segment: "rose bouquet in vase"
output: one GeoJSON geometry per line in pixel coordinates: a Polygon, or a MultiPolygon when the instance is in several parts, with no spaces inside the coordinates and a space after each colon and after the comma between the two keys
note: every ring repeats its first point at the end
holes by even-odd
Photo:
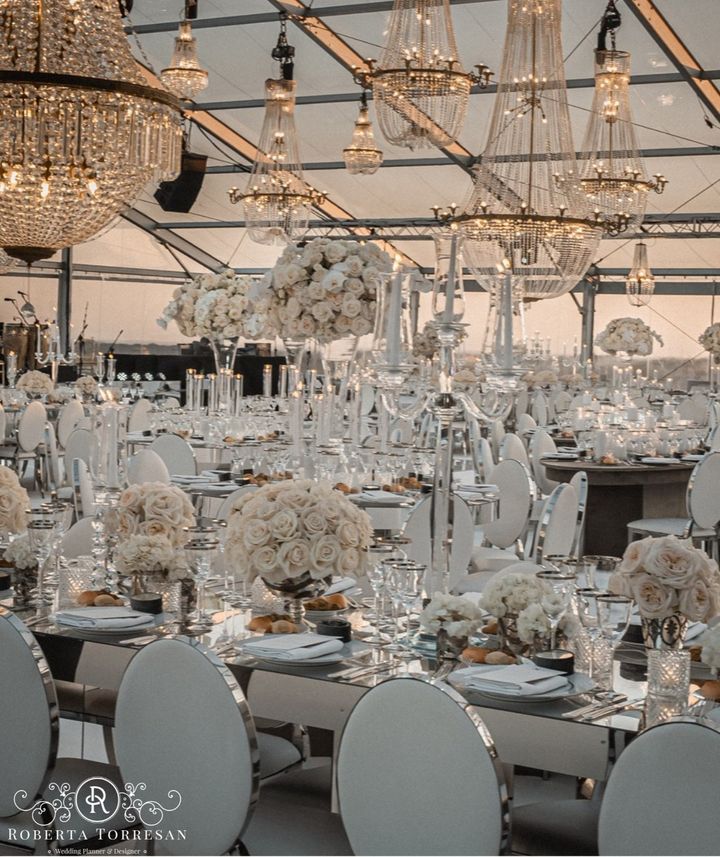
{"type": "Polygon", "coordinates": [[[661,337],[639,318],[629,317],[624,317],[610,321],[606,327],[595,339],[595,344],[605,352],[612,355],[620,353],[624,353],[630,356],[636,355],[645,356],[652,354],[655,340],[662,346],[663,342],[661,337]]]}
{"type": "Polygon", "coordinates": [[[229,515],[225,551],[226,560],[234,573],[249,582],[259,576],[270,589],[286,594],[289,600],[288,611],[296,624],[302,623],[302,605],[299,599],[316,595],[324,591],[333,573],[344,575],[364,574],[372,532],[370,517],[327,483],[308,480],[290,480],[267,485],[257,491],[239,498],[229,515]]]}
{"type": "Polygon", "coordinates": [[[31,398],[39,398],[44,395],[51,394],[55,386],[50,375],[38,370],[31,370],[26,372],[21,376],[16,385],[16,389],[21,391],[31,398]]]}
{"type": "Polygon", "coordinates": [[[437,654],[439,658],[457,658],[467,646],[470,635],[476,631],[481,622],[483,614],[477,605],[470,599],[436,592],[420,615],[420,624],[422,628],[437,635],[437,654]]]}
{"type": "Polygon", "coordinates": [[[612,592],[635,599],[641,619],[643,638],[647,648],[681,648],[688,620],[706,622],[720,612],[720,574],[717,563],[700,550],[692,546],[691,541],[678,539],[674,535],[657,538],[650,537],[630,543],[625,552],[622,561],[610,578],[609,587],[612,592]]]}
{"type": "Polygon", "coordinates": [[[21,535],[10,543],[3,554],[3,562],[5,566],[14,569],[12,577],[12,584],[14,595],[14,606],[26,606],[30,604],[32,591],[37,586],[38,558],[36,551],[32,548],[28,535],[21,535]]]}
{"type": "Polygon", "coordinates": [[[0,466],[0,538],[6,538],[10,535],[15,535],[25,531],[27,527],[27,510],[30,505],[29,497],[26,490],[22,487],[16,472],[5,466],[0,466]]]}

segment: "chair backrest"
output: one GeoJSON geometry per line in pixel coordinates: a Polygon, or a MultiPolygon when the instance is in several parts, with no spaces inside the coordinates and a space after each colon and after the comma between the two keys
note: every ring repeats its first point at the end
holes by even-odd
{"type": "Polygon", "coordinates": [[[566,390],[559,390],[552,397],[552,404],[555,415],[565,413],[569,408],[572,401],[572,396],[566,390]]]}
{"type": "Polygon", "coordinates": [[[484,536],[493,545],[499,548],[510,548],[523,535],[530,515],[533,497],[533,488],[531,479],[526,466],[513,459],[507,459],[497,464],[491,475],[490,482],[498,486],[500,499],[498,517],[484,525],[484,536]]]}
{"type": "Polygon", "coordinates": [[[481,468],[480,478],[485,482],[489,482],[490,476],[496,464],[490,443],[487,439],[480,437],[477,442],[478,458],[481,468]]]}
{"type": "Polygon", "coordinates": [[[342,734],[337,760],[337,786],[341,817],[354,854],[419,855],[453,854],[457,855],[500,854],[506,829],[503,779],[491,738],[478,715],[453,691],[414,678],[399,678],[384,682],[369,691],[355,704],[342,734]]]}
{"type": "Polygon", "coordinates": [[[174,829],[186,829],[186,840],[155,842],[156,853],[177,854],[223,854],[228,852],[244,831],[256,800],[259,780],[259,758],[255,729],[244,695],[232,674],[217,658],[195,642],[185,638],[159,640],[140,650],[127,667],[118,694],[115,719],[115,750],[123,781],[129,783],[146,783],[142,800],[157,800],[164,806],[180,804],[162,823],[174,829]]]}
{"type": "Polygon", "coordinates": [[[257,490],[257,485],[245,485],[235,490],[223,500],[215,516],[219,520],[227,520],[232,510],[234,503],[245,494],[253,492],[257,490]]]}
{"type": "Polygon", "coordinates": [[[711,452],[720,451],[720,426],[716,426],[710,429],[709,434],[706,440],[706,444],[711,452]]]}
{"type": "Polygon", "coordinates": [[[65,444],[64,462],[66,481],[70,482],[72,471],[72,463],[74,459],[80,459],[84,461],[91,472],[95,471],[99,456],[100,445],[98,435],[87,429],[75,428],[68,437],[65,444]]]}
{"type": "MultiPolygon", "coordinates": [[[[450,549],[450,588],[466,573],[472,554],[474,539],[474,525],[471,512],[465,501],[459,497],[453,497],[453,514],[452,541],[450,549]]],[[[414,507],[403,529],[403,533],[412,540],[406,551],[409,558],[430,567],[432,554],[431,542],[432,526],[432,498],[427,497],[414,507]]]]}
{"type": "Polygon", "coordinates": [[[569,556],[575,537],[578,513],[578,503],[576,491],[571,484],[560,484],[552,492],[545,505],[542,516],[537,529],[533,559],[541,565],[545,556],[569,556]]]}
{"type": "Polygon", "coordinates": [[[490,425],[489,437],[493,454],[496,461],[499,459],[500,449],[500,445],[505,435],[505,429],[503,421],[499,419],[494,419],[490,425]]]}
{"type": "Polygon", "coordinates": [[[58,739],[58,709],[54,686],[48,665],[34,637],[18,618],[5,608],[0,608],[0,686],[4,689],[0,696],[0,757],[2,761],[2,775],[0,779],[0,819],[15,815],[20,808],[27,808],[33,805],[41,789],[47,771],[55,762],[58,739]]]}
{"type": "Polygon", "coordinates": [[[55,492],[62,482],[55,430],[49,421],[45,426],[44,439],[46,473],[46,477],[50,491],[55,492]]]}
{"type": "Polygon", "coordinates": [[[169,485],[170,477],[168,469],[163,460],[157,453],[150,449],[142,449],[133,455],[128,461],[127,469],[128,483],[133,484],[148,482],[162,482],[169,485]]]}
{"type": "Polygon", "coordinates": [[[517,395],[515,401],[515,412],[516,422],[518,421],[521,415],[527,414],[529,405],[529,393],[525,390],[520,390],[517,395]]]}
{"type": "Polygon", "coordinates": [[[75,508],[76,519],[91,518],[95,515],[95,499],[92,481],[87,465],[82,459],[77,458],[72,460],[71,471],[71,478],[73,490],[73,500],[75,508]]]}
{"type": "Polygon", "coordinates": [[[547,398],[543,391],[537,391],[534,396],[531,408],[531,414],[539,426],[544,426],[548,424],[548,405],[547,398]]]}
{"type": "Polygon", "coordinates": [[[17,440],[19,449],[24,452],[32,452],[43,442],[45,425],[47,421],[47,413],[44,405],[37,401],[32,401],[27,406],[20,417],[17,429],[17,440]]]}
{"type": "Polygon", "coordinates": [[[697,463],[692,472],[687,491],[687,501],[688,511],[695,525],[701,528],[715,528],[720,521],[720,451],[712,451],[707,454],[697,463]]]}
{"type": "Polygon", "coordinates": [[[156,438],[148,448],[160,456],[171,475],[197,475],[197,466],[194,451],[188,442],[175,434],[164,434],[156,438]]]}
{"type": "Polygon", "coordinates": [[[84,409],[82,403],[76,399],[71,399],[62,407],[58,418],[57,427],[57,439],[60,446],[64,448],[70,435],[84,415],[84,409]]]}
{"type": "Polygon", "coordinates": [[[531,432],[537,428],[537,424],[534,418],[530,415],[526,413],[521,413],[516,420],[516,430],[517,434],[522,435],[531,432]]]}
{"type": "Polygon", "coordinates": [[[93,519],[91,515],[78,520],[67,532],[62,538],[60,550],[61,554],[67,559],[75,559],[81,556],[87,556],[91,555],[92,549],[93,525],[93,519]]]}
{"type": "Polygon", "coordinates": [[[551,493],[558,484],[546,477],[545,465],[541,463],[541,459],[547,455],[555,453],[557,449],[555,442],[548,432],[544,429],[538,428],[534,433],[530,443],[529,450],[532,468],[532,474],[539,490],[542,495],[547,495],[551,493]]]}
{"type": "Polygon", "coordinates": [[[569,483],[576,491],[578,507],[578,512],[576,524],[575,537],[569,555],[578,557],[582,556],[584,552],[582,549],[584,533],[584,526],[586,513],[589,488],[589,481],[586,471],[577,471],[570,480],[569,483]]]}
{"type": "Polygon", "coordinates": [[[716,724],[706,721],[694,722],[687,719],[682,721],[669,721],[650,728],[638,735],[619,756],[609,778],[603,798],[599,821],[599,854],[604,855],[711,855],[717,853],[717,820],[718,798],[716,786],[717,772],[720,767],[720,734],[716,724]]]}
{"type": "Polygon", "coordinates": [[[150,430],[150,423],[149,414],[152,409],[152,403],[147,399],[141,398],[134,403],[130,409],[128,417],[128,423],[127,430],[129,433],[150,430]]]}
{"type": "Polygon", "coordinates": [[[524,444],[518,435],[513,433],[506,433],[501,443],[499,455],[500,460],[512,459],[520,462],[530,470],[530,464],[527,451],[524,444]]]}

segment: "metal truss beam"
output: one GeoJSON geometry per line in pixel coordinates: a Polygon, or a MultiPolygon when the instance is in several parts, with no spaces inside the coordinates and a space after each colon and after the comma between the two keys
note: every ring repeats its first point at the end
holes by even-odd
{"type": "Polygon", "coordinates": [[[655,0],[624,0],[628,6],[700,99],[715,120],[720,122],[720,91],[711,80],[707,79],[704,69],[656,6],[655,0]]]}
{"type": "MultiPolygon", "coordinates": [[[[358,102],[358,90],[342,93],[324,93],[298,96],[295,102],[299,105],[358,102]]],[[[243,100],[227,100],[211,102],[198,102],[195,108],[204,110],[217,111],[244,109],[259,109],[264,107],[264,99],[245,99],[243,100]]],[[[635,75],[631,77],[631,85],[659,85],[686,82],[687,76],[678,72],[669,72],[653,74],[635,75]]],[[[567,89],[592,89],[594,85],[594,78],[578,78],[566,80],[567,89]]],[[[470,93],[476,95],[489,95],[497,92],[497,84],[491,84],[485,88],[473,86],[470,93]]],[[[708,80],[720,79],[720,70],[711,70],[696,75],[699,79],[708,80]]],[[[368,97],[372,99],[372,93],[368,93],[368,97]]]]}

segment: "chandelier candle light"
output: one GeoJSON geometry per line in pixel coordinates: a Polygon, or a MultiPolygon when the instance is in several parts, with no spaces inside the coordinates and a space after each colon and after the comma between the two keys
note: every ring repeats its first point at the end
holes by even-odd
{"type": "Polygon", "coordinates": [[[370,175],[376,173],[383,161],[383,154],[381,149],[376,145],[372,125],[369,117],[366,94],[363,89],[360,111],[355,123],[351,144],[343,150],[343,154],[346,167],[349,173],[354,175],[359,174],[370,175]]]}
{"type": "Polygon", "coordinates": [[[179,33],[175,40],[174,50],[170,65],[161,71],[160,78],[163,84],[172,92],[180,98],[190,100],[208,87],[208,72],[200,66],[197,55],[196,39],[192,34],[191,22],[187,18],[186,9],[186,19],[179,24],[179,33]]]}
{"type": "Polygon", "coordinates": [[[0,242],[10,255],[29,263],[51,256],[56,250],[88,240],[105,228],[122,209],[129,205],[148,182],[174,178],[179,171],[181,148],[181,118],[177,99],[166,90],[149,86],[128,46],[116,0],[96,0],[92,3],[46,0],[30,3],[12,0],[3,4],[0,43],[0,242]]]}
{"type": "Polygon", "coordinates": [[[626,281],[626,295],[631,305],[638,307],[648,305],[654,293],[655,287],[655,279],[650,268],[648,261],[647,245],[640,241],[635,247],[634,252],[633,265],[626,281]]]}

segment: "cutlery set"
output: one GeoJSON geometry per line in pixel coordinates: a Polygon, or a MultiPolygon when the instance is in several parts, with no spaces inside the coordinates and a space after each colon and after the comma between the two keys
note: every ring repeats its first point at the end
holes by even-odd
{"type": "Polygon", "coordinates": [[[635,709],[643,704],[643,699],[636,699],[628,700],[627,695],[611,693],[607,695],[605,699],[598,699],[587,705],[569,712],[562,713],[561,717],[568,720],[579,721],[593,721],[622,711],[635,709]]]}

